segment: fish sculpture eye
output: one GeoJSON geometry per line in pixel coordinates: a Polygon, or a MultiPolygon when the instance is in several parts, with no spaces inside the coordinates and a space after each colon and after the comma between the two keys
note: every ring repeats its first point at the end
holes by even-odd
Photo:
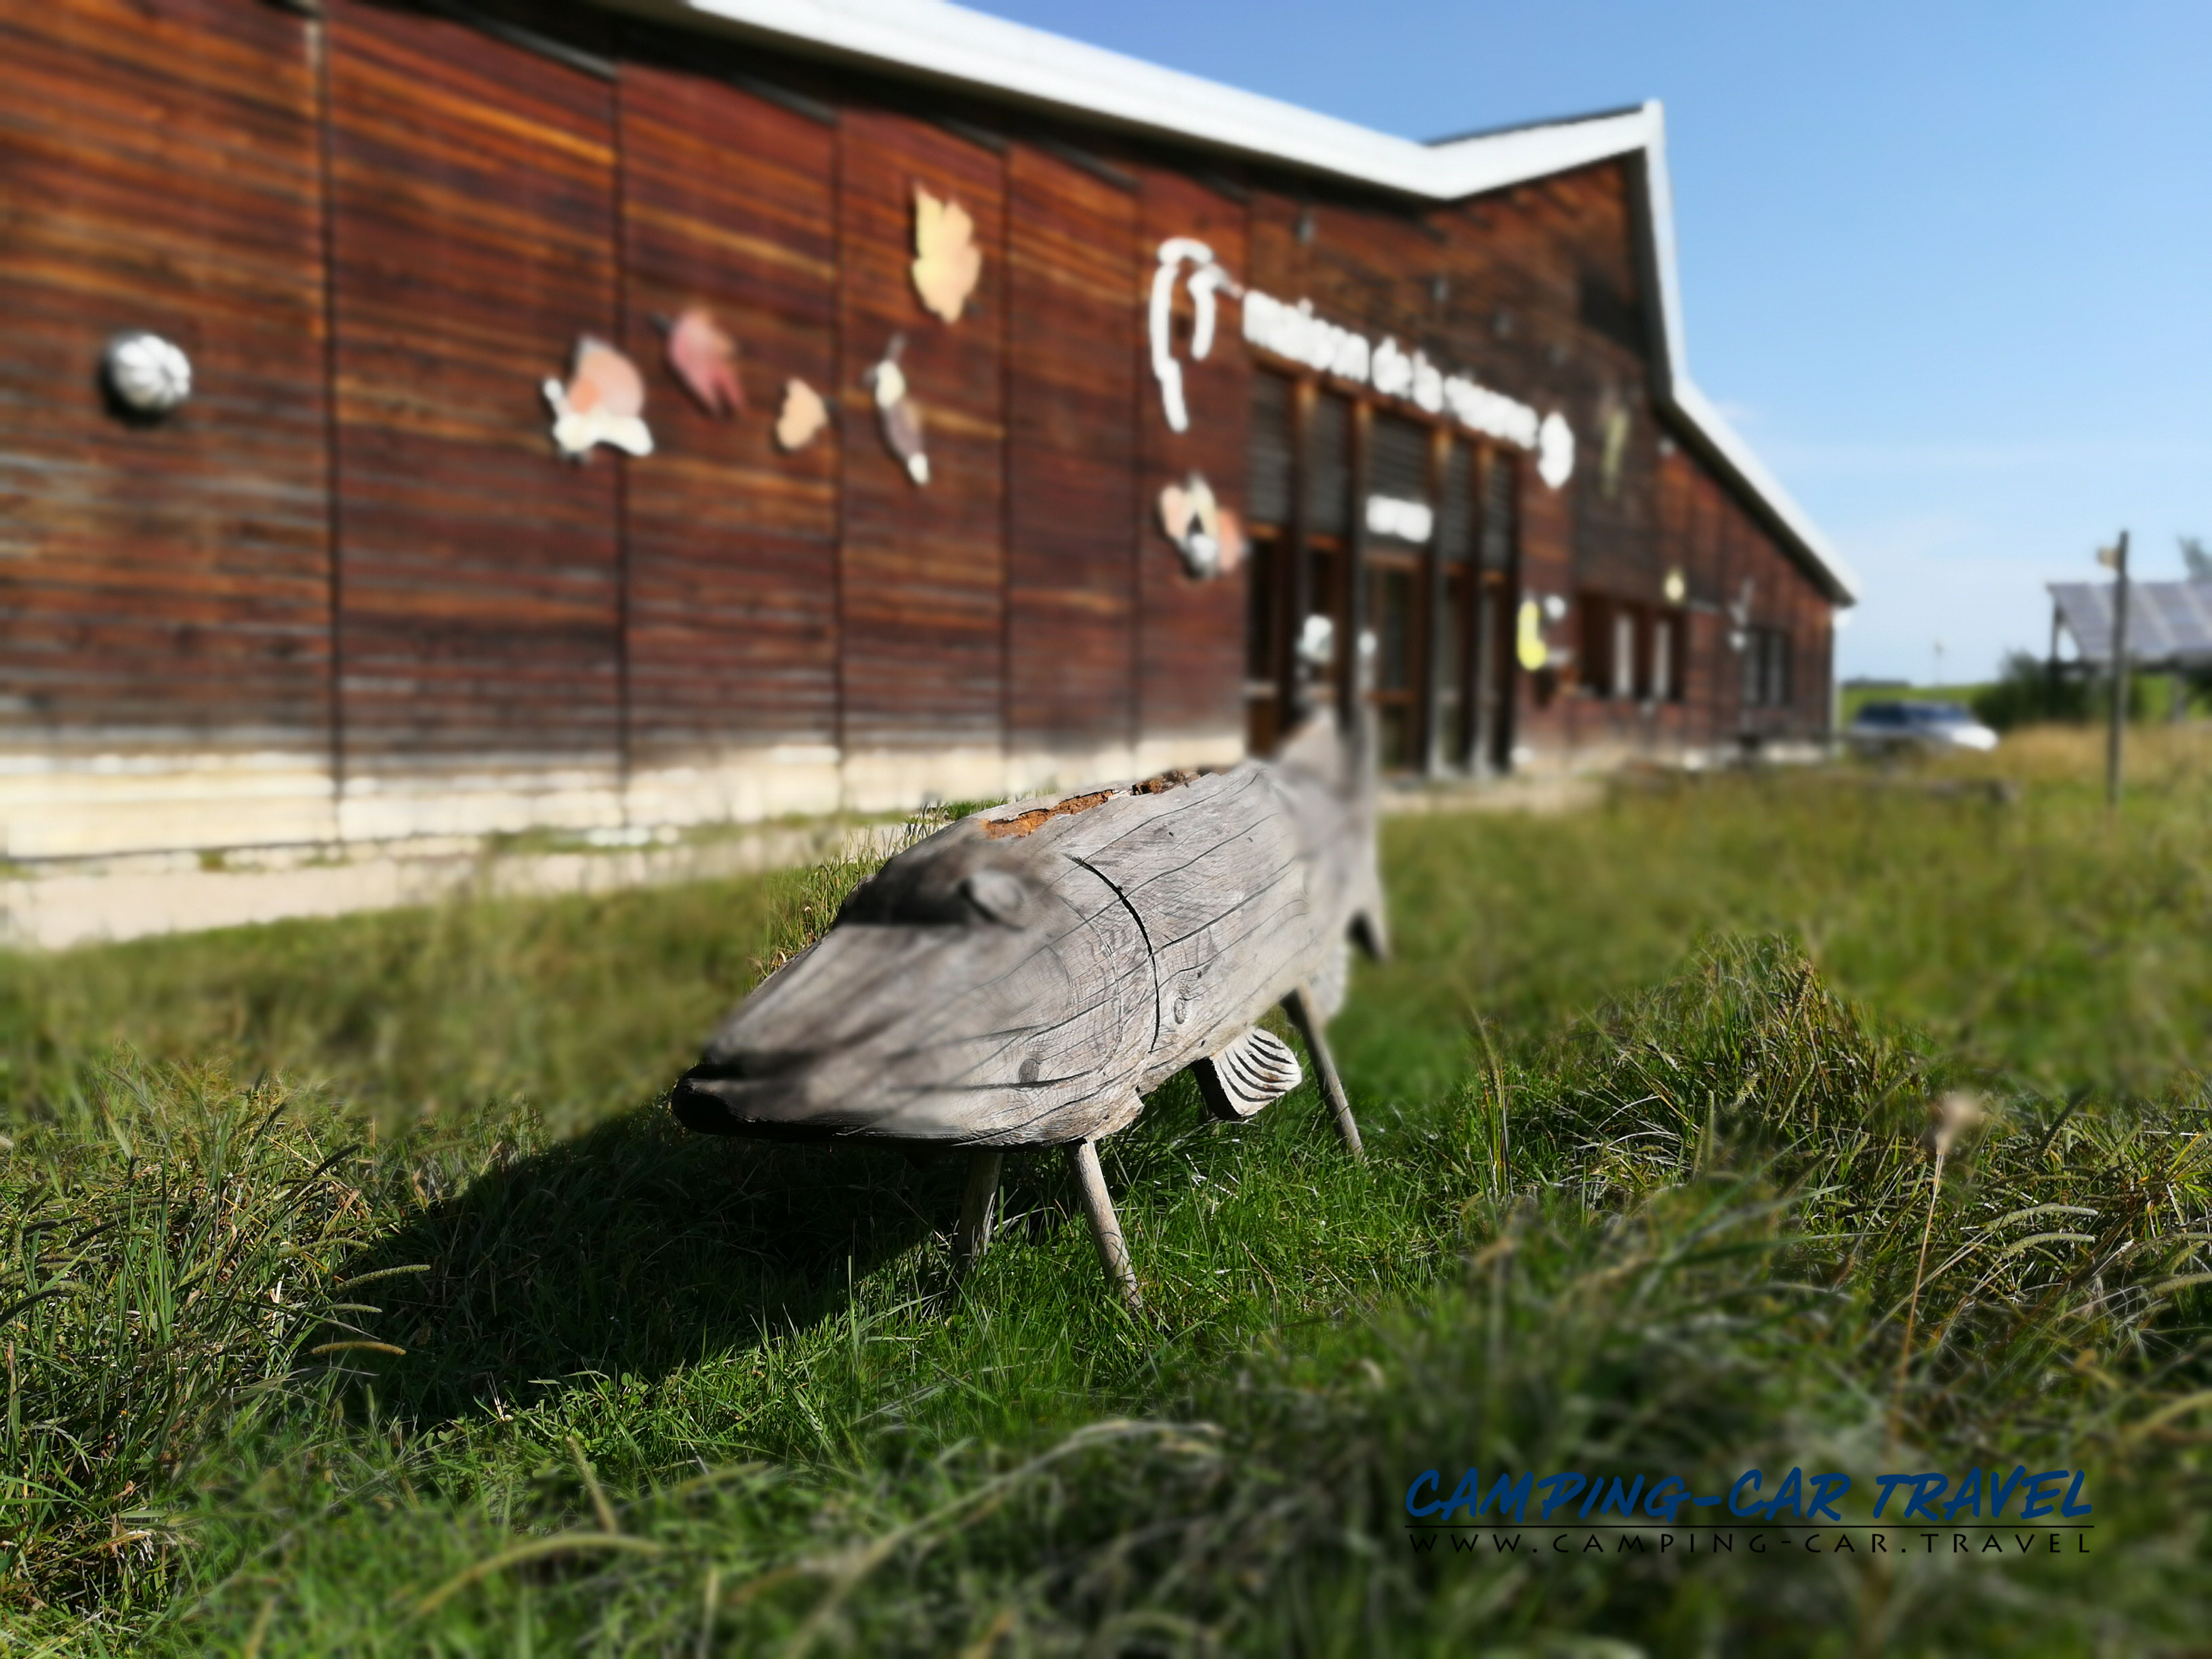
{"type": "Polygon", "coordinates": [[[962,884],[962,890],[973,908],[987,920],[1006,926],[1018,927],[1030,899],[1027,888],[1019,878],[1003,869],[982,868],[968,874],[962,884]]]}

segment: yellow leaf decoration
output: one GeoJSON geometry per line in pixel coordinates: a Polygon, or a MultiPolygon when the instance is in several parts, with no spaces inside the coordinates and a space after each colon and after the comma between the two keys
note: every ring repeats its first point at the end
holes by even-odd
{"type": "Polygon", "coordinates": [[[960,320],[966,302],[980,282],[982,258],[974,241],[975,225],[971,216],[957,202],[939,200],[918,184],[915,187],[915,258],[910,268],[915,289],[925,308],[948,324],[960,320]]]}
{"type": "Polygon", "coordinates": [[[779,447],[790,453],[805,447],[828,423],[828,413],[823,399],[805,381],[793,377],[786,382],[783,401],[774,430],[779,447]]]}

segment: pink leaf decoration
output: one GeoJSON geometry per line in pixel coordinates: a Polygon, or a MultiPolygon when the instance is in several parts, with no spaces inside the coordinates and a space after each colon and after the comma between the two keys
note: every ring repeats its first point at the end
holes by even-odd
{"type": "Polygon", "coordinates": [[[702,408],[713,415],[726,416],[744,408],[744,397],[737,368],[738,348],[705,306],[687,306],[667,333],[665,359],[672,371],[702,408]]]}

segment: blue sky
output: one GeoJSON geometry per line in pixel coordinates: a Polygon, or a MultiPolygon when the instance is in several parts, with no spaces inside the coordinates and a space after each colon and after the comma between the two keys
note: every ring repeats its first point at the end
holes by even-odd
{"type": "Polygon", "coordinates": [[[2179,576],[2178,534],[2212,535],[2212,4],[1741,4],[1283,3],[988,0],[980,9],[1415,138],[1658,98],[1666,102],[1692,372],[1841,548],[1863,578],[1865,599],[1839,637],[1841,672],[1929,678],[1941,639],[1947,679],[1980,678],[2012,647],[2043,650],[2050,626],[2045,580],[2094,576],[2094,548],[2126,526],[2141,576],[2179,576]]]}

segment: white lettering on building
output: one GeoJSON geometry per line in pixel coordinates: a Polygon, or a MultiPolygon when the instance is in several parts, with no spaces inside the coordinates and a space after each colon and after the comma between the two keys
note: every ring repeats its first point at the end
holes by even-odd
{"type": "MultiPolygon", "coordinates": [[[[1409,402],[1430,414],[1446,414],[1468,430],[1536,453],[1538,474],[1547,486],[1557,489],[1573,475],[1575,440],[1565,418],[1556,411],[1540,417],[1534,408],[1460,374],[1446,374],[1418,348],[1409,352],[1388,336],[1378,343],[1316,315],[1310,300],[1291,305],[1255,289],[1243,295],[1243,334],[1248,343],[1261,350],[1409,402]]],[[[1155,312],[1164,319],[1164,307],[1156,278],[1155,312]]],[[[1157,364],[1163,324],[1155,328],[1157,364]]]]}
{"type": "Polygon", "coordinates": [[[1366,526],[1370,532],[1418,544],[1426,544],[1433,531],[1434,519],[1432,509],[1423,501],[1373,495],[1367,499],[1365,512],[1366,526]]]}
{"type": "Polygon", "coordinates": [[[1164,416],[1172,432],[1183,433],[1189,426],[1182,365],[1174,355],[1172,304],[1175,284],[1186,263],[1192,267],[1187,285],[1194,307],[1191,356],[1201,362],[1209,356],[1216,327],[1216,291],[1224,291],[1233,298],[1242,292],[1206,244],[1192,238],[1175,236],[1160,244],[1150,294],[1149,329],[1152,367],[1160,386],[1164,416]]]}

